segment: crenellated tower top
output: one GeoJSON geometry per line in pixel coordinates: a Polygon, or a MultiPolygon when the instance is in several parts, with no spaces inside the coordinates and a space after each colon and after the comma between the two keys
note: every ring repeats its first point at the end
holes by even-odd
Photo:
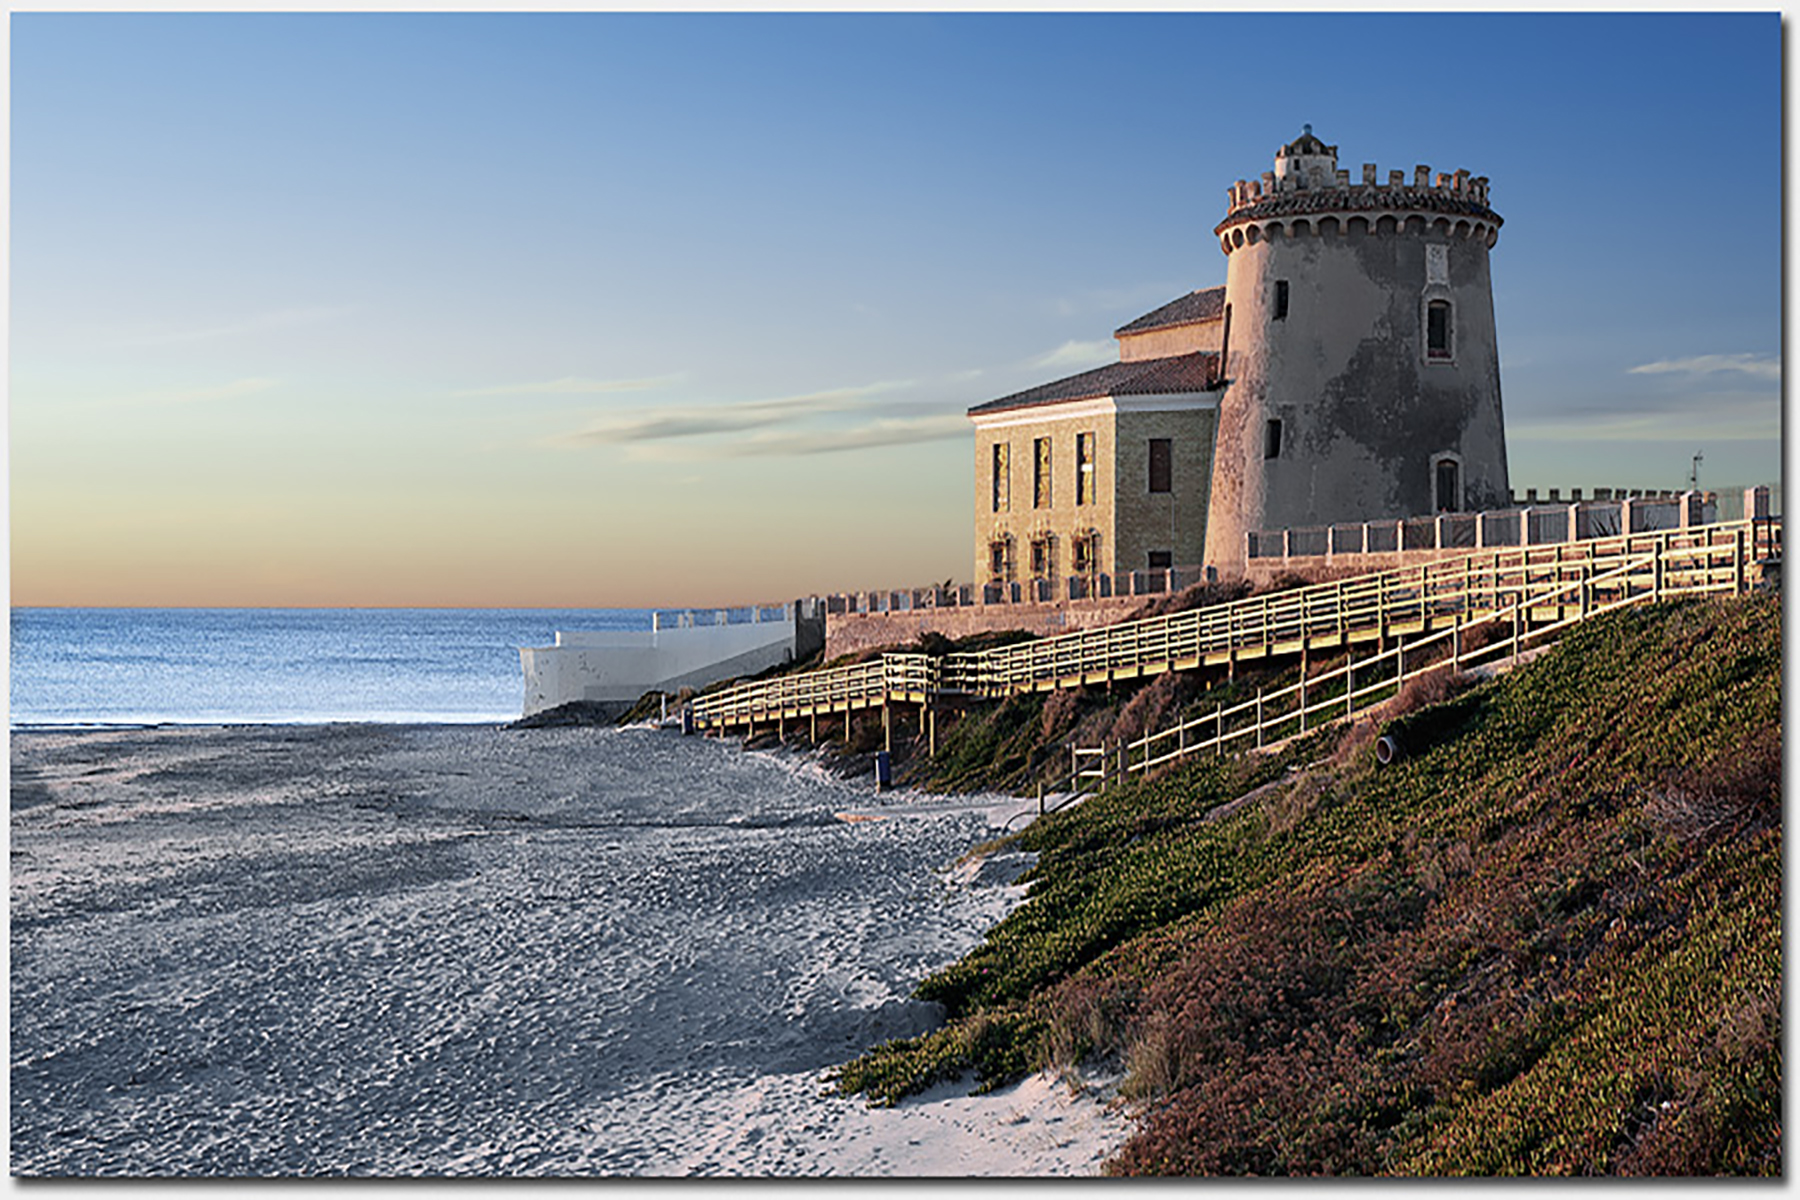
{"type": "Polygon", "coordinates": [[[1228,215],[1214,230],[1228,256],[1237,247],[1274,237],[1347,232],[1357,229],[1378,232],[1435,230],[1455,236],[1480,239],[1492,247],[1503,220],[1488,205],[1488,179],[1463,170],[1433,175],[1428,165],[1415,165],[1410,181],[1403,170],[1392,170],[1380,181],[1375,163],[1362,164],[1359,181],[1352,182],[1349,171],[1337,169],[1337,147],[1323,143],[1306,124],[1300,137],[1279,148],[1272,170],[1257,180],[1238,180],[1228,191],[1228,215]]]}

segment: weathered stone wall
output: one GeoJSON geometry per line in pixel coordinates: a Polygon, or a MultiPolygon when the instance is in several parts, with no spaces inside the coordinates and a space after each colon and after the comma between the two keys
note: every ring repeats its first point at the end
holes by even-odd
{"type": "Polygon", "coordinates": [[[1229,572],[1242,566],[1245,531],[1423,514],[1433,511],[1434,461],[1449,454],[1459,463],[1462,494],[1454,505],[1461,510],[1503,504],[1509,493],[1486,241],[1409,217],[1404,223],[1326,220],[1269,227],[1257,241],[1233,249],[1228,260],[1227,300],[1233,320],[1221,413],[1206,560],[1229,572]],[[1452,303],[1449,358],[1427,356],[1426,305],[1435,298],[1452,303]],[[1269,420],[1282,422],[1280,453],[1265,457],[1269,420]],[[1287,312],[1276,316],[1279,281],[1287,284],[1287,312]]]}
{"type": "Polygon", "coordinates": [[[1001,630],[1022,630],[1043,635],[1096,628],[1123,619],[1125,614],[1150,602],[1155,596],[1116,596],[1052,604],[971,604],[965,608],[915,608],[909,612],[833,613],[824,622],[824,657],[828,660],[878,646],[903,646],[929,631],[953,638],[1001,630]]]}
{"type": "Polygon", "coordinates": [[[989,546],[993,538],[1010,533],[1014,539],[1015,581],[1031,580],[1030,542],[1039,533],[1050,533],[1055,539],[1051,579],[1072,575],[1072,540],[1091,529],[1099,533],[1099,572],[1110,573],[1114,568],[1114,419],[1108,404],[1078,403],[1023,410],[985,421],[976,428],[973,578],[978,587],[990,581],[989,546]],[[1033,507],[1033,459],[1035,439],[1051,438],[1052,478],[1050,505],[1041,509],[1033,507]],[[1095,434],[1094,494],[1089,503],[1077,505],[1076,434],[1095,434]],[[993,507],[993,450],[995,442],[1009,443],[1011,472],[1010,505],[997,513],[993,507]]]}
{"type": "Polygon", "coordinates": [[[1220,350],[1223,325],[1222,320],[1209,320],[1119,336],[1119,361],[1129,362],[1180,355],[1199,351],[1216,352],[1220,350]]]}
{"type": "Polygon", "coordinates": [[[1150,550],[1171,550],[1173,565],[1199,565],[1204,554],[1214,448],[1215,411],[1207,408],[1154,412],[1123,412],[1118,415],[1114,470],[1117,483],[1116,518],[1116,570],[1146,570],[1150,550]],[[1169,438],[1172,452],[1171,493],[1149,492],[1149,442],[1155,438],[1169,438]]]}
{"type": "Polygon", "coordinates": [[[913,642],[923,632],[935,632],[954,639],[977,633],[1019,629],[1038,635],[1051,635],[1110,624],[1158,597],[1141,595],[1043,604],[983,605],[871,614],[829,614],[826,624],[825,655],[827,661],[846,654],[882,646],[902,645],[913,642]]]}

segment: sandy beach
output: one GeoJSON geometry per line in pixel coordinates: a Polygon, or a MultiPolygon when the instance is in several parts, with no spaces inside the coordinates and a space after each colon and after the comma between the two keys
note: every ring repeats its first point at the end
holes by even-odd
{"type": "Polygon", "coordinates": [[[348,725],[12,732],[12,1167],[16,1174],[932,1176],[1093,1174],[1129,1129],[1105,1082],[1034,1078],[987,1096],[950,1084],[889,1110],[828,1092],[828,1070],[872,1044],[932,1027],[938,1010],[909,997],[919,979],[963,953],[1022,896],[1023,855],[959,861],[968,849],[1025,816],[1030,801],[873,793],[867,781],[839,781],[798,753],[757,753],[664,731],[348,725]]]}

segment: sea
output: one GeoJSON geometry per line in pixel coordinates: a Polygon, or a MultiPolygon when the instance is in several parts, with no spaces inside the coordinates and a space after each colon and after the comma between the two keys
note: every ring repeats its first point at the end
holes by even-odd
{"type": "MultiPolygon", "coordinates": [[[[867,777],[843,778],[801,749],[756,750],[649,726],[506,730],[522,696],[516,647],[549,642],[555,629],[647,627],[639,611],[24,610],[12,613],[10,836],[10,1169],[15,1176],[782,1176],[894,1170],[862,1101],[831,1095],[827,1072],[879,1041],[931,1029],[942,1013],[912,995],[921,979],[968,951],[1019,897],[1020,856],[984,860],[973,874],[963,856],[1029,810],[1029,800],[877,793],[867,777]]],[[[1001,1170],[1049,1170],[1043,1145],[1001,1170]]]]}
{"type": "Polygon", "coordinates": [[[10,723],[15,726],[363,722],[396,723],[488,723],[518,718],[524,701],[519,648],[552,645],[557,630],[650,630],[650,609],[512,609],[14,608],[11,613],[10,723]]]}

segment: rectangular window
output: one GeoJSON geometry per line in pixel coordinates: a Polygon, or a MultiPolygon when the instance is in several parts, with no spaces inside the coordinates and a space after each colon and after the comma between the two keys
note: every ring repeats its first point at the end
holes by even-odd
{"type": "Polygon", "coordinates": [[[1046,508],[1052,505],[1052,471],[1051,438],[1039,438],[1034,441],[1033,508],[1046,508]]]}
{"type": "Polygon", "coordinates": [[[997,583],[1010,582],[1013,574],[1012,565],[1012,544],[1010,538],[999,538],[990,542],[990,581],[997,583]]]}
{"type": "Polygon", "coordinates": [[[995,442],[992,448],[992,510],[997,512],[1010,510],[1010,463],[1009,444],[1004,442],[995,442]]]}
{"type": "Polygon", "coordinates": [[[1076,502],[1077,506],[1095,503],[1095,434],[1090,432],[1076,434],[1076,502]]]}
{"type": "Polygon", "coordinates": [[[1427,305],[1427,357],[1431,359],[1450,359],[1450,305],[1448,301],[1434,300],[1427,305]]]}
{"type": "Polygon", "coordinates": [[[1153,493],[1168,493],[1172,491],[1172,440],[1165,438],[1153,438],[1149,440],[1148,467],[1148,492],[1153,493]]]}
{"type": "Polygon", "coordinates": [[[1264,453],[1265,459],[1276,459],[1280,457],[1282,441],[1282,422],[1279,418],[1266,420],[1264,453]]]}
{"type": "Polygon", "coordinates": [[[1289,308],[1289,283],[1285,280],[1276,280],[1275,285],[1273,320],[1284,320],[1288,314],[1289,308]]]}
{"type": "Polygon", "coordinates": [[[1087,575],[1095,569],[1096,535],[1090,535],[1075,538],[1072,544],[1073,569],[1076,574],[1087,575]]]}
{"type": "Polygon", "coordinates": [[[1033,578],[1050,578],[1054,573],[1054,543],[1052,537],[1046,536],[1033,539],[1030,546],[1031,573],[1033,578]]]}
{"type": "Polygon", "coordinates": [[[1148,569],[1153,571],[1166,570],[1172,568],[1172,551],[1166,550],[1150,550],[1147,555],[1147,563],[1148,569]]]}

